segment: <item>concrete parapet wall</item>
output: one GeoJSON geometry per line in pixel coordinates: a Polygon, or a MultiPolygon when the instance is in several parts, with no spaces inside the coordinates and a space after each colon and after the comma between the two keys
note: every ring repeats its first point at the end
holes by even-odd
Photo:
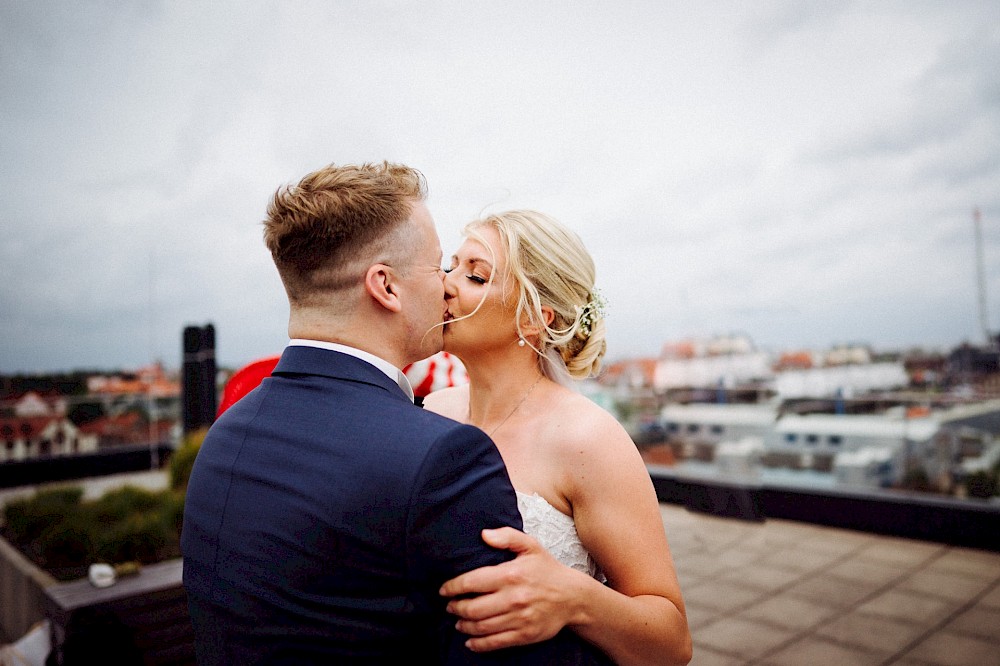
{"type": "Polygon", "coordinates": [[[1000,504],[981,500],[952,498],[912,492],[862,488],[855,489],[793,486],[705,477],[683,476],[671,468],[646,464],[659,501],[683,505],[694,511],[727,517],[758,521],[774,518],[829,526],[1000,552],[1000,504]]]}

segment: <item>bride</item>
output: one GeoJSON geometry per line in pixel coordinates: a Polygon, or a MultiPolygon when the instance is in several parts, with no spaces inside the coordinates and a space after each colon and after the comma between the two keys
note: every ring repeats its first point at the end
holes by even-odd
{"type": "Polygon", "coordinates": [[[470,223],[445,279],[445,350],[461,358],[469,374],[469,384],[433,393],[425,401],[426,408],[479,427],[493,439],[506,464],[530,538],[510,528],[483,532],[488,544],[518,552],[517,559],[502,565],[475,570],[446,583],[442,590],[472,650],[483,651],[542,640],[568,626],[619,663],[687,663],[691,657],[691,643],[681,594],[651,480],[630,437],[611,415],[572,388],[573,380],[595,375],[606,348],[602,300],[594,289],[595,265],[578,237],[555,220],[534,211],[509,211],[470,223]]]}

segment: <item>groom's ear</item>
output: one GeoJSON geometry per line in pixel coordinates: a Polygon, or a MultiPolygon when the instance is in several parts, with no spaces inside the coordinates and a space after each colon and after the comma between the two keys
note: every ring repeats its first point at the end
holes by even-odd
{"type": "Polygon", "coordinates": [[[398,292],[399,283],[391,267],[384,264],[375,264],[369,267],[365,275],[365,290],[378,304],[392,312],[400,312],[402,307],[398,292]]]}

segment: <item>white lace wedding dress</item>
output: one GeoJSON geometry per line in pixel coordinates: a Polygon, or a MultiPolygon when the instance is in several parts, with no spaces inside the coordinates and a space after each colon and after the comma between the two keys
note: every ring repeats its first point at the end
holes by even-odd
{"type": "Polygon", "coordinates": [[[606,580],[591,556],[580,541],[573,518],[559,511],[537,493],[530,495],[516,491],[518,505],[522,518],[525,532],[539,541],[557,560],[570,567],[583,572],[602,582],[606,580]]]}

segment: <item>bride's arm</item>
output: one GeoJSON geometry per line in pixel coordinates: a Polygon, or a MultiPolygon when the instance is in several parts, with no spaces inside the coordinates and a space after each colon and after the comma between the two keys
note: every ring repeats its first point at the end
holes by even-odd
{"type": "Polygon", "coordinates": [[[567,488],[580,538],[609,579],[608,586],[558,563],[530,538],[513,530],[502,530],[486,535],[492,546],[510,548],[520,553],[514,561],[465,574],[444,585],[443,594],[453,596],[469,592],[486,593],[478,598],[452,601],[448,608],[462,618],[458,629],[473,636],[468,645],[474,650],[488,650],[542,640],[566,625],[597,646],[619,664],[686,663],[691,659],[691,642],[681,596],[652,483],[633,443],[617,423],[602,418],[582,424],[588,441],[566,452],[571,460],[567,488]]]}
{"type": "Polygon", "coordinates": [[[681,593],[652,482],[634,444],[622,428],[616,422],[590,431],[596,436],[591,445],[575,455],[572,492],[573,514],[581,540],[608,578],[608,585],[593,590],[584,601],[585,616],[569,625],[581,636],[600,647],[619,664],[686,663],[691,659],[691,642],[681,593]]]}

